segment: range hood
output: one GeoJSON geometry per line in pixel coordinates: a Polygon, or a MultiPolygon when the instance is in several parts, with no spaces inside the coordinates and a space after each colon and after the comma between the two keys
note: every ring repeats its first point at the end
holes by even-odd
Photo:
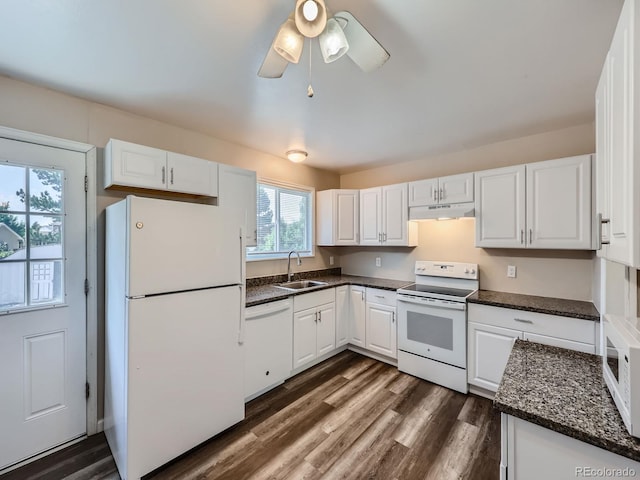
{"type": "Polygon", "coordinates": [[[410,207],[409,212],[409,220],[445,219],[461,218],[466,217],[475,217],[475,207],[474,203],[460,203],[458,204],[447,204],[428,206],[422,206],[410,207]]]}

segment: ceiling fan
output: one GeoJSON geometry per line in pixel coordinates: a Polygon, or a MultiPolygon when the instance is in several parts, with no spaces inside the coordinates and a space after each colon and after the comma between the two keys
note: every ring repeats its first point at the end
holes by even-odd
{"type": "Polygon", "coordinates": [[[297,0],[294,10],[281,26],[276,35],[257,75],[264,78],[281,78],[289,63],[298,63],[304,46],[304,39],[319,37],[320,48],[325,63],[330,63],[340,58],[345,54],[365,72],[370,72],[381,66],[390,58],[390,54],[382,46],[362,25],[352,14],[346,11],[340,11],[331,16],[327,11],[324,0],[297,0]]]}

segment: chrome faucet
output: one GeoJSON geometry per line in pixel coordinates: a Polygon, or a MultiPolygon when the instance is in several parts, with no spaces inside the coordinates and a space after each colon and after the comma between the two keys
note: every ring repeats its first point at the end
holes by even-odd
{"type": "Polygon", "coordinates": [[[290,251],[288,255],[287,277],[288,282],[292,281],[294,275],[291,271],[291,263],[290,265],[291,260],[291,256],[294,252],[297,256],[297,265],[301,267],[302,263],[299,253],[296,251],[290,251]]]}

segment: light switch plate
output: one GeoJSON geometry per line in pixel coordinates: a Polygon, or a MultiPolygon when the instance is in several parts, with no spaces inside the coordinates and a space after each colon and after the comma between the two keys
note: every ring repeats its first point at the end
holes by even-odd
{"type": "Polygon", "coordinates": [[[334,256],[330,256],[329,259],[329,265],[334,265],[334,256]]]}
{"type": "Polygon", "coordinates": [[[516,266],[510,265],[507,268],[507,277],[510,278],[516,278],[517,270],[516,271],[516,266]]]}
{"type": "Polygon", "coordinates": [[[376,257],[376,267],[381,267],[381,257],[376,257]]]}

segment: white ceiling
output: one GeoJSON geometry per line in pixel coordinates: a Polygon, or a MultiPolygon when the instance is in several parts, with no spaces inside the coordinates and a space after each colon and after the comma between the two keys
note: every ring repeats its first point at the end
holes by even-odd
{"type": "Polygon", "coordinates": [[[2,0],[0,35],[0,73],[222,138],[282,157],[287,150],[300,147],[309,151],[308,165],[345,172],[374,165],[415,159],[593,121],[593,94],[623,0],[325,0],[331,11],[348,10],[387,48],[392,58],[380,69],[365,75],[346,56],[332,64],[323,64],[316,40],[312,51],[314,98],[307,98],[309,51],[307,46],[299,65],[290,65],[281,80],[261,79],[256,74],[278,28],[295,6],[295,0],[2,0]]]}

